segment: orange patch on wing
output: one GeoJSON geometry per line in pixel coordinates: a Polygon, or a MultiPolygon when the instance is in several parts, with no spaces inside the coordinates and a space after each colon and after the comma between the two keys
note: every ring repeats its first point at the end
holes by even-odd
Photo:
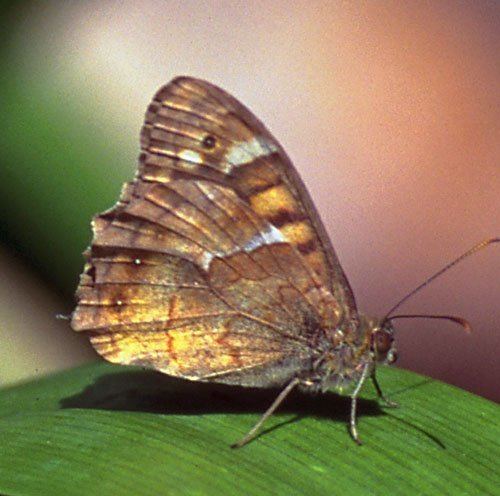
{"type": "Polygon", "coordinates": [[[265,218],[271,217],[281,210],[293,212],[299,209],[298,203],[286,185],[282,183],[268,188],[263,191],[254,194],[250,196],[250,205],[255,212],[265,218]]]}
{"type": "Polygon", "coordinates": [[[303,245],[315,239],[315,233],[308,221],[300,221],[287,224],[281,227],[280,230],[287,240],[288,240],[295,245],[303,245]]]}

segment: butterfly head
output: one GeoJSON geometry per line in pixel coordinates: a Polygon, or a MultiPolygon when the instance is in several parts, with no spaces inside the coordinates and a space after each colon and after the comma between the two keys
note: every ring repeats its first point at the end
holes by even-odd
{"type": "Polygon", "coordinates": [[[377,324],[373,324],[371,328],[370,341],[370,349],[374,360],[379,363],[392,364],[397,360],[397,351],[394,342],[394,329],[390,320],[386,320],[377,324]]]}

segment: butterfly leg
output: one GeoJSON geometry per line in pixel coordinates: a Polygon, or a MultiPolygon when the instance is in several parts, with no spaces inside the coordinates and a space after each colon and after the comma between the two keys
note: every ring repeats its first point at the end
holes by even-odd
{"type": "Polygon", "coordinates": [[[376,377],[376,369],[374,368],[372,373],[371,376],[372,381],[377,393],[378,398],[384,402],[387,407],[395,408],[400,407],[398,403],[393,401],[384,395],[384,394],[380,386],[376,377]]]}
{"type": "Polygon", "coordinates": [[[274,412],[284,400],[292,390],[292,389],[298,385],[300,381],[298,378],[294,378],[279,394],[271,405],[262,416],[258,422],[254,426],[241,440],[231,445],[232,448],[238,448],[243,446],[249,442],[256,437],[258,431],[263,424],[274,412]]]}
{"type": "Polygon", "coordinates": [[[367,377],[370,367],[370,363],[367,363],[363,369],[361,376],[357,384],[355,389],[351,395],[351,406],[349,428],[351,436],[355,442],[359,445],[363,444],[362,443],[359,437],[357,427],[357,400],[358,396],[363,384],[367,377]]]}

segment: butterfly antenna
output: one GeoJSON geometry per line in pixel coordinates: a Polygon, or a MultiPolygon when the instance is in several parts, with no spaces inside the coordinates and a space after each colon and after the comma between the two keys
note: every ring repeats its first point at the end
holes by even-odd
{"type": "Polygon", "coordinates": [[[388,317],[384,320],[389,320],[391,321],[395,319],[410,318],[417,318],[438,319],[449,320],[458,324],[462,326],[466,332],[470,333],[472,331],[472,327],[469,322],[465,319],[461,317],[449,315],[441,315],[419,314],[406,314],[402,315],[397,315],[390,317],[388,317]]]}
{"type": "Polygon", "coordinates": [[[422,315],[404,315],[390,316],[393,312],[414,295],[438,277],[463,260],[482,249],[494,243],[500,242],[500,238],[492,238],[483,241],[475,245],[457,258],[449,263],[426,280],[405,296],[387,312],[386,316],[382,320],[383,322],[397,318],[421,318],[425,317],[432,318],[448,319],[458,323],[463,326],[466,330],[470,330],[471,328],[468,322],[460,317],[435,315],[430,315],[426,316],[422,315]]]}

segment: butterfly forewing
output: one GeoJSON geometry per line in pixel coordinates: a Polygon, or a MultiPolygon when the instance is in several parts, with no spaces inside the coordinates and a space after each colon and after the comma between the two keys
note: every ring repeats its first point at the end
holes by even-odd
{"type": "Polygon", "coordinates": [[[136,179],[125,186],[119,201],[113,208],[95,217],[93,224],[94,236],[77,294],[78,304],[71,321],[75,330],[89,332],[95,349],[111,362],[141,364],[169,374],[189,378],[258,386],[279,385],[311,361],[314,334],[318,329],[355,326],[358,317],[350,288],[304,186],[282,148],[251,112],[222,90],[208,83],[190,78],[177,78],[159,91],[149,106],[141,136],[142,152],[136,179]]]}
{"type": "Polygon", "coordinates": [[[177,78],[157,92],[148,110],[142,133],[142,148],[145,153],[141,156],[140,176],[152,180],[165,181],[186,174],[191,178],[198,176],[221,182],[233,189],[261,216],[280,229],[322,277],[326,286],[338,292],[337,298],[346,298],[348,304],[354,307],[354,299],[346,278],[311,200],[301,180],[283,149],[264,126],[250,111],[234,98],[219,88],[207,82],[189,78],[177,78]],[[337,289],[340,284],[343,291],[337,289]]]}

